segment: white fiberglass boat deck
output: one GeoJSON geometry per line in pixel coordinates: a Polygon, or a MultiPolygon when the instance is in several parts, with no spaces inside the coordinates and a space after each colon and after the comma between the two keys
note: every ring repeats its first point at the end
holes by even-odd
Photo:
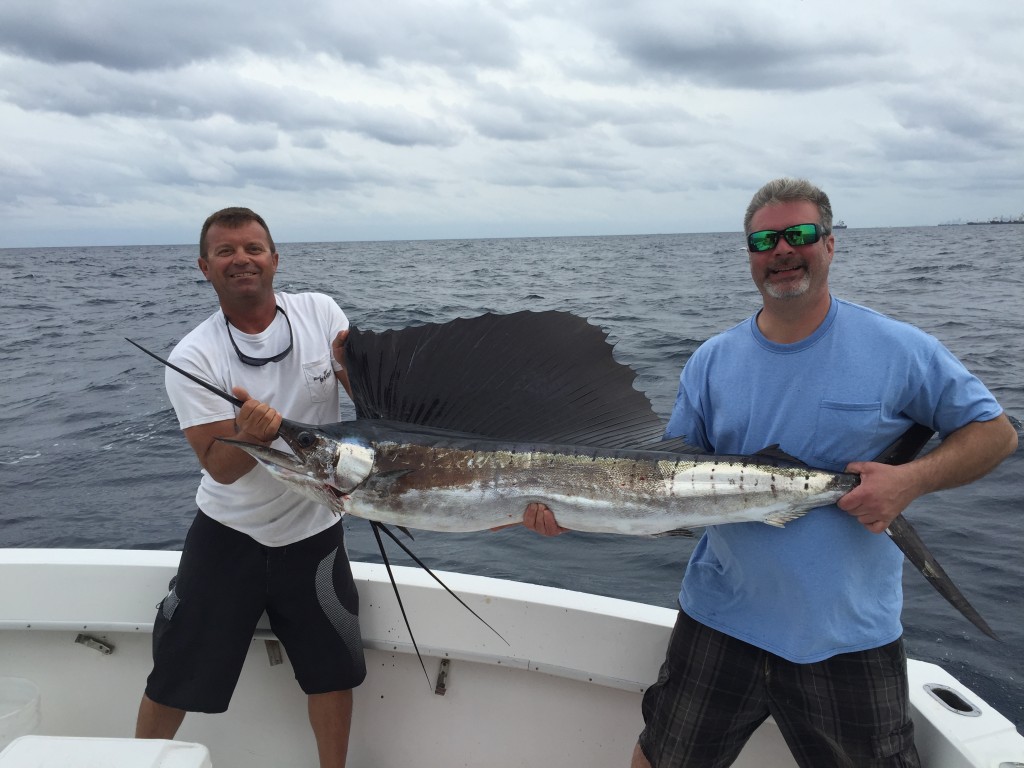
{"type": "MultiPolygon", "coordinates": [[[[461,765],[494,768],[548,764],[593,768],[626,766],[640,726],[641,692],[655,679],[674,619],[674,611],[626,601],[488,578],[445,572],[439,576],[508,641],[497,637],[418,569],[394,568],[430,678],[428,683],[415,656],[383,566],[355,562],[353,568],[361,595],[361,624],[367,652],[368,679],[357,689],[349,763],[354,768],[461,765]]],[[[155,609],[176,569],[179,553],[117,550],[52,550],[0,549],[0,749],[4,739],[3,685],[8,678],[29,679],[38,689],[41,715],[32,730],[43,736],[127,738],[133,732],[136,710],[150,665],[150,640],[155,609]]],[[[262,629],[254,640],[228,713],[188,716],[177,738],[207,746],[213,768],[315,767],[317,763],[305,702],[286,659],[270,633],[262,629]]],[[[1012,724],[936,665],[909,662],[919,750],[927,768],[1018,768],[1024,765],[1024,741],[1012,724]]],[[[744,751],[737,766],[772,768],[795,765],[770,719],[744,751]]]]}

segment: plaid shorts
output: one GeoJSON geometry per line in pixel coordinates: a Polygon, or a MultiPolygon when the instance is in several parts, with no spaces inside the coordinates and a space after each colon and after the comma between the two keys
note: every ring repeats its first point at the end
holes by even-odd
{"type": "Polygon", "coordinates": [[[906,670],[906,658],[902,639],[876,649],[838,655],[817,663],[796,664],[700,624],[680,610],[657,682],[644,694],[642,708],[645,725],[638,742],[653,768],[724,768],[732,764],[753,732],[769,715],[773,716],[800,768],[919,768],[920,762],[914,744],[906,670]]]}
{"type": "Polygon", "coordinates": [[[258,622],[266,610],[272,629],[284,646],[300,686],[307,695],[350,689],[362,683],[366,672],[358,620],[358,595],[344,546],[342,521],[304,540],[282,547],[267,547],[199,512],[188,533],[177,573],[159,607],[153,633],[154,667],[147,681],[146,695],[157,703],[193,712],[225,712],[240,674],[258,622]]]}

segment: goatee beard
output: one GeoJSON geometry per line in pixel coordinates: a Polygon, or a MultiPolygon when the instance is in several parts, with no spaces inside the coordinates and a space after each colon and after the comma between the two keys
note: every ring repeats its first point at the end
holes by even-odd
{"type": "Polygon", "coordinates": [[[795,286],[787,287],[783,287],[766,280],[762,283],[765,293],[773,299],[786,299],[799,297],[807,293],[810,286],[810,275],[805,272],[801,279],[795,286]]]}

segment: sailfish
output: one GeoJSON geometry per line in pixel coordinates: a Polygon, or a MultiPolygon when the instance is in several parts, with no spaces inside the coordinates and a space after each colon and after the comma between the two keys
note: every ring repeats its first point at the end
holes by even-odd
{"type": "MultiPolygon", "coordinates": [[[[385,526],[440,531],[477,531],[521,521],[527,503],[540,501],[557,510],[558,522],[568,529],[631,535],[692,535],[693,528],[742,522],[782,526],[816,508],[832,504],[858,484],[858,475],[812,468],[771,445],[755,455],[705,455],[682,439],[664,439],[664,425],[645,394],[634,387],[636,371],[615,360],[606,332],[581,317],[562,311],[495,313],[380,332],[350,328],[344,352],[357,418],[333,424],[309,425],[283,419],[279,433],[293,453],[225,439],[251,455],[278,480],[338,512],[370,520],[386,562],[379,530],[398,540],[385,526]]],[[[987,636],[998,637],[935,560],[908,520],[902,514],[888,527],[887,534],[935,589],[987,636]]],[[[916,423],[874,460],[894,464],[911,461],[929,441],[934,430],[916,423]]],[[[153,357],[239,407],[242,401],[132,342],[153,357]]]]}

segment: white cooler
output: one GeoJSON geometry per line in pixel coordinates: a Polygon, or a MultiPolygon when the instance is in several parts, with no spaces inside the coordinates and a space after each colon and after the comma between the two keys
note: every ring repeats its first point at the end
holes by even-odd
{"type": "Polygon", "coordinates": [[[205,746],[193,743],[165,740],[146,740],[26,735],[15,739],[0,754],[0,768],[212,768],[209,752],[205,746]]]}

